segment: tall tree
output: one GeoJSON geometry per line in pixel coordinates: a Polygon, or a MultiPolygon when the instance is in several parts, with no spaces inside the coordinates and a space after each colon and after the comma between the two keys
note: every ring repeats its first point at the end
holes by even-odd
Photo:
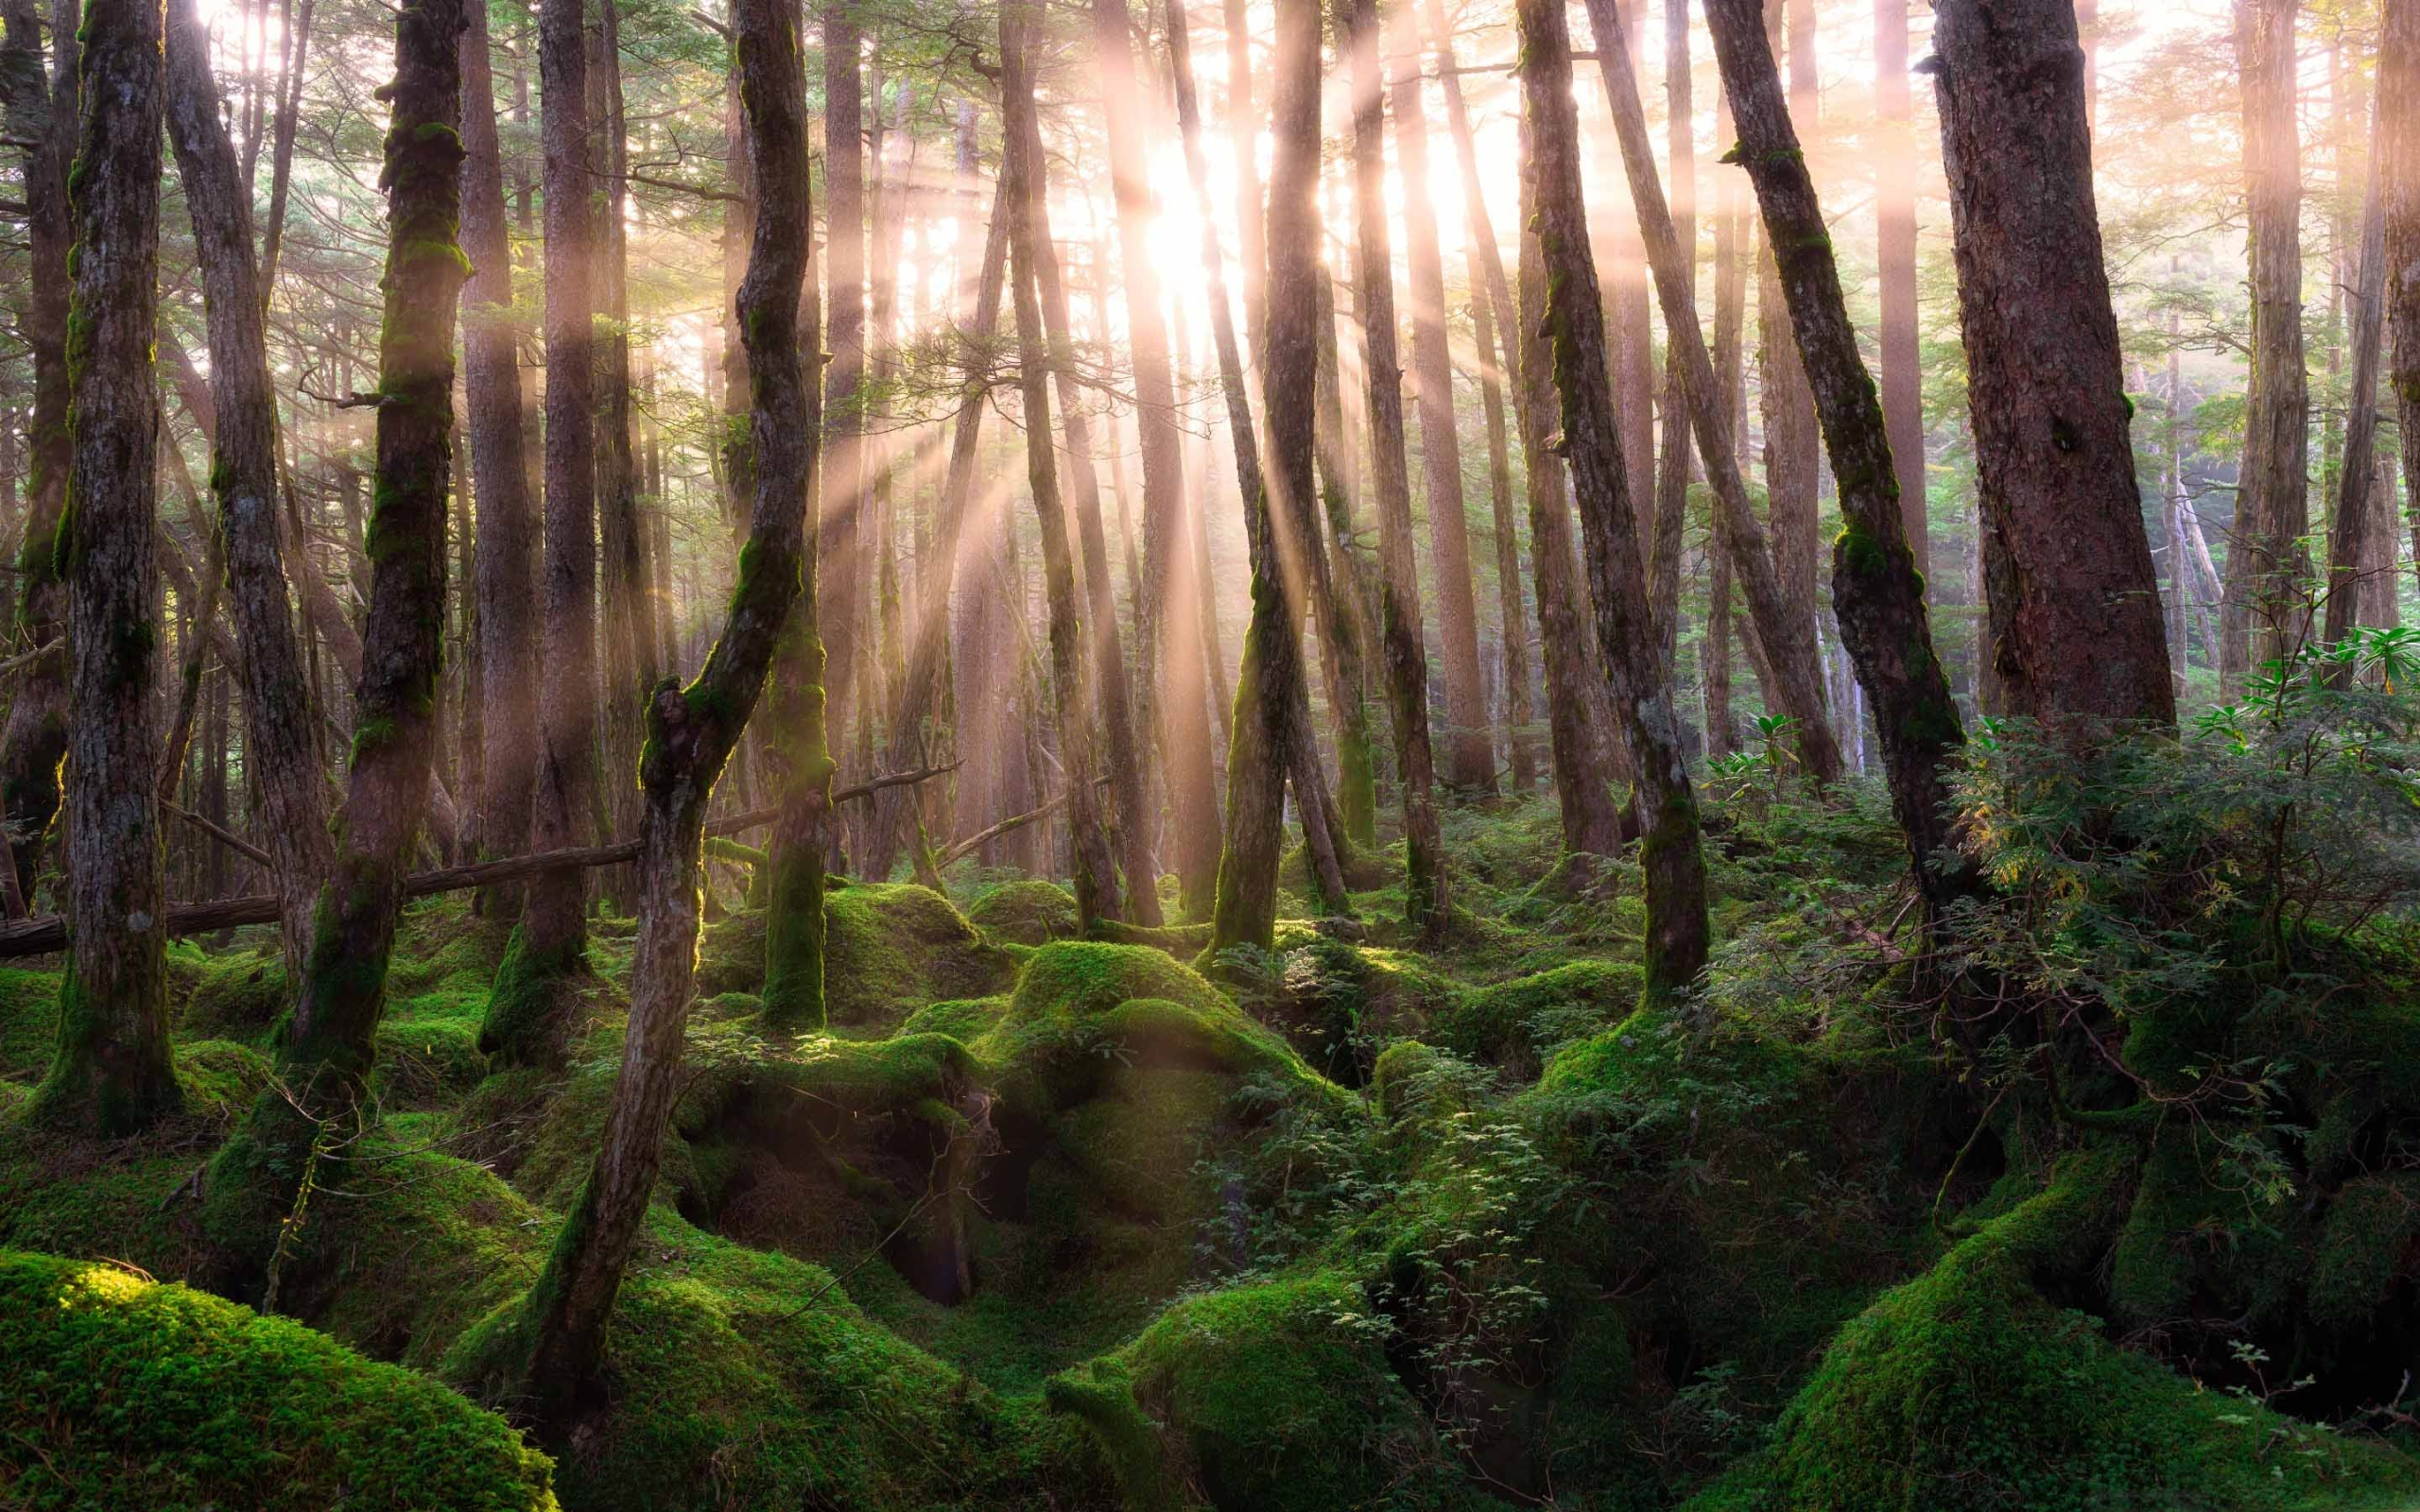
{"type": "Polygon", "coordinates": [[[265,301],[254,259],[250,208],[233,143],[227,133],[208,63],[208,36],[193,0],[170,0],[166,12],[167,120],[192,223],[207,317],[214,404],[212,485],[219,510],[218,546],[233,593],[245,718],[247,771],[261,815],[260,836],[273,860],[283,943],[293,980],[301,981],[312,937],[311,910],[331,856],[316,707],[305,679],[280,542],[276,401],[266,346],[265,301]]]}
{"type": "MultiPolygon", "coordinates": [[[[2377,527],[2392,519],[2374,507],[2377,382],[2385,301],[2386,266],[2379,143],[2376,139],[2376,117],[2361,204],[2359,252],[2352,284],[2353,366],[2347,398],[2343,455],[2330,541],[2330,570],[2324,641],[2333,644],[2349,636],[2356,623],[2377,623],[2360,613],[2369,599],[2365,574],[2377,556],[2377,527]]],[[[2394,556],[2391,543],[2386,558],[2391,584],[2394,556]]]]}
{"type": "MultiPolygon", "coordinates": [[[[1790,638],[1818,639],[1816,577],[1819,554],[1820,434],[1808,381],[1791,326],[1791,313],[1772,243],[1768,236],[1758,266],[1758,397],[1763,423],[1765,471],[1773,562],[1786,603],[1790,638]]],[[[1812,105],[1812,31],[1789,37],[1791,73],[1789,110],[1794,115],[1812,105]]],[[[1762,18],[1770,47],[1779,50],[1785,9],[1798,0],[1765,0],[1762,18]]],[[[1774,654],[1777,637],[1759,634],[1768,658],[1774,654]]]]}
{"type": "Polygon", "coordinates": [[[1858,348],[1819,203],[1753,0],[1707,0],[1706,13],[1739,137],[1734,158],[1749,170],[1770,244],[1775,249],[1791,326],[1815,397],[1840,492],[1844,528],[1833,544],[1833,597],[1841,637],[1873,709],[1896,818],[1909,843],[1916,885],[1936,913],[1969,884],[1949,831],[1947,765],[1964,740],[1962,723],[1934,648],[1921,584],[1906,539],[1880,399],[1858,348]]]}
{"type": "MultiPolygon", "coordinates": [[[[532,787],[537,762],[537,569],[526,459],[527,440],[517,353],[521,333],[516,316],[486,4],[469,0],[463,58],[462,245],[473,269],[463,293],[465,417],[476,504],[476,614],[481,669],[480,841],[494,855],[519,854],[529,846],[532,787]]],[[[522,888],[508,883],[484,894],[488,917],[510,921],[520,913],[522,888]]]]}
{"type": "Polygon", "coordinates": [[[2295,39],[2299,0],[2236,0],[2236,36],[2241,81],[2253,327],[2251,368],[2237,515],[2229,555],[2221,666],[2221,690],[2239,690],[2253,662],[2271,660],[2302,636],[2299,602],[2305,562],[2299,542],[2307,531],[2309,402],[2302,326],[2301,192],[2295,39]]]}
{"type": "Polygon", "coordinates": [[[1106,105],[1105,114],[1136,404],[1136,426],[1142,473],[1146,576],[1138,598],[1135,662],[1142,679],[1165,691],[1154,700],[1175,868],[1186,904],[1200,913],[1215,895],[1218,812],[1197,618],[1190,610],[1205,587],[1196,570],[1189,537],[1181,438],[1160,281],[1150,240],[1157,214],[1148,176],[1148,118],[1137,88],[1127,0],[1093,0],[1093,17],[1106,105]]]}
{"type": "Polygon", "coordinates": [[[2111,720],[2174,724],[2174,700],[2152,559],[2144,529],[2117,327],[2100,249],[2081,50],[2070,0],[1943,0],[1936,30],[1935,88],[1941,110],[1982,515],[1991,627],[2009,709],[2048,723],[2076,722],[2083,738],[2111,720]]]}
{"type": "MultiPolygon", "coordinates": [[[[596,674],[596,522],[594,455],[594,238],[582,0],[543,0],[538,17],[545,259],[544,284],[544,585],[540,740],[531,840],[541,850],[577,847],[592,821],[596,674]]],[[[559,1058],[577,1004],[571,981],[586,969],[585,873],[565,868],[538,874],[529,884],[523,919],[498,973],[480,1040],[482,1049],[510,1064],[543,1064],[559,1058]]]]}
{"type": "Polygon", "coordinates": [[[1011,0],[1001,8],[1001,71],[1010,246],[1029,485],[1040,527],[1047,616],[1052,691],[1066,793],[1065,812],[1074,844],[1074,888],[1080,919],[1120,919],[1117,868],[1095,792],[1095,744],[1080,607],[1050,423],[1050,356],[1042,306],[1039,262],[1045,254],[1046,185],[1034,111],[1032,62],[1039,37],[1039,14],[1031,0],[1011,0]]]}
{"type": "MultiPolygon", "coordinates": [[[[68,745],[69,658],[64,644],[68,609],[64,564],[55,553],[74,456],[69,426],[70,375],[67,348],[71,300],[70,251],[76,237],[69,194],[69,168],[78,146],[81,68],[75,0],[58,0],[46,123],[26,161],[28,273],[22,334],[31,351],[35,383],[27,420],[28,465],[25,523],[16,560],[18,595],[13,628],[20,652],[41,652],[22,671],[0,734],[0,794],[21,900],[33,899],[50,827],[61,804],[58,774],[68,745]]],[[[9,46],[39,49],[38,29],[28,0],[9,11],[9,46]]]]}
{"type": "Polygon", "coordinates": [[[308,955],[278,1061],[278,1085],[261,1094],[239,1140],[220,1156],[212,1207],[223,1218],[257,1202],[248,1233],[273,1246],[279,1219],[314,1179],[311,1167],[329,1130],[349,1138],[368,1121],[365,1099],[408,862],[428,804],[447,583],[447,504],[452,460],[453,332],[465,259],[454,241],[459,215],[462,0],[424,0],[395,12],[395,68],[381,178],[389,207],[376,400],[376,500],[367,545],[372,573],[345,801],[336,822],[335,856],[318,896],[308,955]]]}
{"type": "MultiPolygon", "coordinates": [[[[1347,0],[1343,43],[1349,55],[1354,142],[1357,280],[1364,329],[1374,488],[1380,524],[1380,635],[1398,763],[1407,850],[1407,919],[1417,932],[1433,937],[1447,924],[1449,890],[1434,795],[1434,766],[1426,703],[1426,663],[1413,548],[1390,242],[1383,189],[1383,112],[1379,54],[1381,41],[1374,0],[1347,0]]],[[[1282,460],[1276,472],[1275,507],[1295,507],[1290,477],[1282,460]]],[[[1316,248],[1316,203],[1305,203],[1304,213],[1313,217],[1299,232],[1307,249],[1316,248]]],[[[1277,234],[1271,229],[1271,304],[1277,301],[1277,234]]],[[[1267,411],[1273,426],[1282,413],[1277,389],[1271,387],[1267,411]]],[[[1272,181],[1272,211],[1279,198],[1272,181]]]]}
{"type": "Polygon", "coordinates": [[[1563,406],[1564,445],[1581,519],[1597,641],[1634,773],[1648,920],[1643,951],[1647,996],[1660,1002],[1690,988],[1704,965],[1709,945],[1705,880],[1697,809],[1667,667],[1657,651],[1648,615],[1648,592],[1618,418],[1611,389],[1604,314],[1589,248],[1569,43],[1562,0],[1517,0],[1522,87],[1535,207],[1533,222],[1548,283],[1544,318],[1552,336],[1554,377],[1563,406]]]}
{"type": "Polygon", "coordinates": [[[1909,60],[1909,0],[1875,0],[1875,90],[1878,126],[1874,155],[1880,314],[1879,349],[1882,400],[1899,486],[1905,532],[1919,573],[1930,572],[1917,288],[1916,162],[1909,60]]]}
{"type": "Polygon", "coordinates": [[[801,354],[799,307],[810,233],[804,80],[794,8],[778,0],[735,0],[733,19],[759,197],[748,272],[737,296],[751,379],[752,569],[739,583],[724,627],[697,680],[684,689],[667,677],[651,696],[641,783],[640,933],[632,956],[631,1018],[614,1097],[595,1162],[535,1285],[479,1344],[471,1374],[488,1396],[511,1396],[531,1409],[551,1440],[560,1441],[602,1357],[608,1323],[660,1169],[665,1127],[682,1083],[682,1045],[695,971],[705,807],[761,693],[785,622],[814,615],[815,547],[804,525],[818,441],[801,354]]]}
{"type": "Polygon", "coordinates": [[[827,256],[823,322],[831,360],[823,374],[821,410],[828,434],[820,463],[820,559],[833,568],[828,595],[820,606],[819,632],[827,649],[827,724],[835,732],[845,729],[860,672],[865,569],[860,545],[866,474],[863,382],[867,364],[866,256],[868,227],[865,127],[861,55],[863,38],[853,4],[834,3],[823,10],[827,256]]]}
{"type": "Polygon", "coordinates": [[[1428,189],[1427,124],[1422,91],[1420,57],[1408,5],[1399,9],[1387,93],[1393,120],[1397,167],[1404,194],[1413,393],[1419,421],[1432,555],[1431,583],[1437,601],[1444,677],[1446,737],[1445,782],[1452,791],[1492,797],[1498,788],[1479,666],[1476,603],[1463,498],[1461,444],[1456,421],[1440,243],[1428,189]]]}
{"type": "Polygon", "coordinates": [[[2377,107],[2386,306],[2392,352],[2391,387],[2397,398],[2401,469],[2406,500],[2420,501],[2420,7],[2390,5],[2383,9],[2377,70],[2377,107]]]}
{"type": "Polygon", "coordinates": [[[67,588],[71,662],[66,814],[72,951],[59,997],[57,1055],[34,1099],[33,1117],[106,1135],[128,1133],[182,1104],[167,1033],[166,890],[157,797],[158,733],[151,690],[159,655],[156,499],[159,411],[153,373],[164,96],[164,12],[152,5],[93,5],[81,26],[81,109],[78,151],[67,192],[75,244],[69,335],[72,462],[59,543],[67,588]]]}

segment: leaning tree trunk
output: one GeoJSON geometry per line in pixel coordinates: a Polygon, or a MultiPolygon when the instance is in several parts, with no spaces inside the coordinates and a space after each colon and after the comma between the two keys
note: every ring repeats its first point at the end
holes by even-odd
{"type": "MultiPolygon", "coordinates": [[[[1817,419],[1772,241],[1768,240],[1758,266],[1758,399],[1763,421],[1765,467],[1773,565],[1785,597],[1787,639],[1813,646],[1819,638],[1816,589],[1821,444],[1817,419]]],[[[1765,0],[1760,24],[1772,46],[1779,47],[1784,0],[1765,0]]],[[[1778,654],[1781,637],[1758,633],[1768,657],[1778,654]]]]}
{"type": "Polygon", "coordinates": [[[265,301],[254,260],[249,204],[233,144],[227,133],[208,63],[208,38],[193,0],[172,0],[167,9],[168,123],[191,216],[207,315],[214,408],[212,485],[219,505],[219,541],[233,602],[245,719],[245,766],[283,906],[281,932],[290,974],[301,981],[312,942],[311,909],[332,855],[320,754],[280,544],[276,400],[266,347],[265,301]]]}
{"type": "MultiPolygon", "coordinates": [[[[1986,552],[1989,607],[2007,707],[2091,744],[2115,722],[2174,726],[2174,698],[2152,559],[2143,524],[2118,332],[2100,251],[2080,47],[2068,0],[1943,0],[1936,34],[1935,84],[1942,120],[1986,552]]],[[[1850,492],[1850,467],[1841,466],[1843,496],[1850,492]]]]}
{"type": "Polygon", "coordinates": [[[1786,108],[1754,0],[1708,0],[1706,12],[1740,140],[1734,156],[1749,169],[1789,304],[1789,318],[1815,395],[1840,492],[1845,526],[1834,545],[1833,597],[1841,636],[1874,711],[1895,816],[1910,845],[1916,885],[1936,911],[1965,885],[1966,874],[1948,831],[1946,768],[1963,741],[1962,726],[1934,649],[1920,579],[1908,550],[1880,401],[1857,348],[1821,210],[1786,108]]]}
{"type": "Polygon", "coordinates": [[[475,1382],[488,1396],[509,1395],[528,1405],[551,1442],[565,1440],[577,1400],[596,1376],[616,1296],[655,1186],[666,1122],[682,1083],[682,1046],[694,979],[706,805],[761,692],[785,622],[812,612],[814,557],[803,524],[818,443],[801,355],[799,309],[810,229],[804,79],[793,8],[771,0],[737,0],[733,12],[759,194],[749,268],[737,297],[752,389],[750,427],[755,493],[748,571],[735,591],[727,623],[697,680],[684,690],[667,677],[653,692],[641,769],[640,929],[631,967],[631,1013],[619,1074],[596,1160],[541,1275],[508,1320],[474,1350],[475,1382]]]}
{"type": "MultiPolygon", "coordinates": [[[[69,424],[70,250],[76,239],[67,183],[78,129],[80,68],[74,0],[56,0],[59,14],[52,27],[55,56],[46,124],[26,163],[28,286],[21,334],[31,351],[34,383],[28,422],[28,473],[25,524],[16,564],[15,653],[41,652],[21,672],[0,735],[0,811],[4,811],[20,898],[33,900],[50,827],[60,806],[59,773],[67,747],[69,659],[64,645],[68,610],[64,565],[55,553],[74,455],[69,424]]],[[[27,15],[9,12],[9,43],[39,49],[38,29],[27,15]]]]}
{"type": "Polygon", "coordinates": [[[383,174],[389,207],[376,404],[376,500],[366,548],[372,565],[346,799],[335,825],[335,855],[317,900],[308,955],[278,1062],[277,1084],[260,1096],[241,1136],[220,1154],[210,1200],[214,1221],[247,1259],[268,1265],[268,1300],[274,1300],[281,1219],[312,1184],[320,1149],[357,1135],[374,1114],[365,1099],[406,872],[424,815],[439,729],[435,715],[447,586],[447,505],[452,458],[453,330],[466,263],[454,239],[459,219],[462,0],[425,0],[398,11],[383,174]]]}
{"type": "Polygon", "coordinates": [[[1668,671],[1654,643],[1631,487],[1609,376],[1605,319],[1589,245],[1566,22],[1561,0],[1519,0],[1520,73],[1534,180],[1535,229],[1547,278],[1545,322],[1552,341],[1554,376],[1563,405],[1564,448],[1579,507],[1597,640],[1634,770],[1647,914],[1643,959],[1648,1001],[1665,1001],[1690,988],[1705,965],[1709,940],[1705,878],[1697,811],[1668,671]]]}
{"type": "Polygon", "coordinates": [[[1146,117],[1136,86],[1126,0],[1093,0],[1095,34],[1103,74],[1106,122],[1137,408],[1136,421],[1143,483],[1146,576],[1139,596],[1136,666],[1141,677],[1165,689],[1155,699],[1174,863],[1183,901],[1198,915],[1215,895],[1219,820],[1209,727],[1201,678],[1201,649],[1193,605],[1206,588],[1196,569],[1189,535],[1180,432],[1160,282],[1149,237],[1156,215],[1148,180],[1146,117]]]}
{"type": "MultiPolygon", "coordinates": [[[[2340,488],[2330,544],[2330,575],[2324,639],[2330,645],[2349,637],[2357,622],[2377,624],[2360,613],[2370,596],[2364,572],[2377,555],[2374,538],[2380,514],[2371,502],[2376,470],[2377,393],[2385,296],[2386,270],[2379,142],[2375,119],[2362,206],[2359,266],[2353,288],[2353,362],[2340,488]]],[[[2334,676],[2350,677],[2350,667],[2339,667],[2334,676]]]]}
{"type": "MultiPolygon", "coordinates": [[[[519,342],[485,4],[465,5],[468,28],[463,43],[463,138],[462,245],[473,266],[462,314],[466,423],[476,505],[476,615],[481,670],[480,843],[490,855],[522,854],[531,843],[531,788],[537,763],[537,581],[517,348],[519,342]]],[[[520,914],[523,888],[507,884],[482,895],[486,917],[509,922],[520,914]]]]}
{"type": "Polygon", "coordinates": [[[146,5],[91,6],[81,29],[82,113],[68,204],[75,239],[69,335],[72,461],[60,542],[68,592],[73,724],[66,747],[71,954],[58,1002],[58,1053],[29,1111],[32,1118],[109,1137],[134,1131],[182,1103],[168,1041],[164,867],[157,795],[158,732],[152,692],[159,652],[156,502],[159,409],[153,373],[164,85],[163,11],[146,5]]]}
{"type": "MultiPolygon", "coordinates": [[[[542,850],[575,847],[592,821],[596,669],[596,517],[595,489],[593,229],[581,0],[543,0],[539,19],[544,201],[544,617],[540,727],[531,843],[542,850]]],[[[541,874],[528,885],[524,917],[498,971],[479,1046],[507,1064],[551,1064],[561,1057],[579,1004],[573,981],[586,970],[585,876],[568,869],[541,874]]]]}
{"type": "MultiPolygon", "coordinates": [[[[1823,671],[1815,637],[1798,633],[1799,619],[1774,554],[1769,554],[1740,471],[1716,369],[1706,349],[1686,274],[1688,256],[1666,205],[1636,84],[1626,69],[1608,68],[1604,79],[1632,197],[1668,328],[1668,362],[1683,371],[1678,393],[1686,403],[1715,503],[1716,534],[1745,591],[1756,633],[1772,669],[1774,698],[1794,723],[1799,761],[1815,782],[1828,783],[1840,776],[1841,761],[1822,694],[1823,671]]],[[[1588,0],[1593,29],[1619,46],[1623,30],[1613,0],[1588,0]]]]}
{"type": "Polygon", "coordinates": [[[1075,564],[1067,536],[1050,423],[1050,359],[1038,284],[1044,249],[1046,183],[1033,102],[1031,66],[1040,26],[1029,0],[1010,0],[1001,12],[1004,174],[1013,184],[1006,193],[1028,478],[1039,524],[1045,576],[1053,694],[1074,859],[1074,886],[1080,918],[1088,920],[1121,917],[1116,865],[1095,793],[1095,745],[1075,564]]]}
{"type": "Polygon", "coordinates": [[[1495,759],[1480,676],[1476,609],[1445,315],[1442,252],[1428,190],[1427,128],[1417,49],[1407,7],[1394,40],[1397,45],[1388,80],[1404,206],[1412,335],[1410,369],[1421,437],[1432,552],[1432,581],[1440,620],[1447,729],[1444,782],[1456,793],[1491,798],[1497,790],[1495,759]]]}
{"type": "Polygon", "coordinates": [[[2296,19],[2300,0],[2240,0],[2236,9],[2243,106],[2252,320],[2251,372],[2237,516],[2231,534],[2221,664],[2221,693],[2239,693],[2252,667],[2291,650],[2303,638],[2301,539],[2308,529],[2308,395],[2302,326],[2301,168],[2297,115],[2296,19]]]}
{"type": "MultiPolygon", "coordinates": [[[[1406,919],[1416,932],[1434,939],[1447,926],[1450,886],[1440,836],[1426,698],[1426,665],[1412,541],[1392,274],[1383,192],[1383,105],[1380,89],[1379,31],[1374,0],[1347,0],[1345,46],[1351,60],[1357,239],[1357,284],[1364,324],[1375,497],[1381,535],[1380,635],[1397,751],[1407,849],[1406,919]]],[[[1306,204],[1305,246],[1316,248],[1316,206],[1306,204]]],[[[1283,415],[1273,388],[1268,411],[1273,426],[1283,415]]],[[[1275,235],[1271,234],[1271,303],[1275,303],[1275,235]]],[[[1289,496],[1280,466],[1279,504],[1289,496]]]]}
{"type": "MultiPolygon", "coordinates": [[[[2396,397],[2404,494],[2408,501],[2420,501],[2420,7],[2398,5],[2385,8],[2379,41],[2377,110],[2388,321],[2392,347],[2391,388],[2396,397]]],[[[2414,562],[2420,562],[2420,524],[2415,524],[2414,562]]]]}

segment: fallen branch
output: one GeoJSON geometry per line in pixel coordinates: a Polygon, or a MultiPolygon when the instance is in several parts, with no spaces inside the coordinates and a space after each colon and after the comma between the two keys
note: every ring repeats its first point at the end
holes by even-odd
{"type": "MultiPolygon", "coordinates": [[[[630,863],[639,858],[639,844],[634,840],[604,846],[571,848],[414,873],[405,880],[405,896],[415,898],[488,885],[558,870],[587,868],[630,863]]],[[[279,901],[273,895],[248,895],[206,902],[171,903],[166,912],[166,930],[173,936],[206,934],[245,925],[276,922],[280,916],[279,901]]],[[[69,934],[65,916],[50,915],[0,923],[0,960],[47,954],[66,949],[69,934]]],[[[835,803],[864,799],[884,789],[919,783],[956,769],[955,765],[884,775],[834,793],[835,803]]],[[[764,807],[708,823],[708,835],[729,834],[772,822],[779,807],[764,807]]],[[[245,850],[243,843],[210,825],[216,836],[245,850]]]]}
{"type": "Polygon", "coordinates": [[[945,867],[989,842],[1047,816],[1064,806],[1065,795],[1063,791],[1035,810],[1007,818],[950,846],[938,859],[937,866],[945,867]]]}
{"type": "Polygon", "coordinates": [[[172,816],[192,825],[213,839],[242,855],[266,870],[274,872],[274,862],[268,852],[203,816],[173,803],[165,803],[162,806],[172,816]]]}

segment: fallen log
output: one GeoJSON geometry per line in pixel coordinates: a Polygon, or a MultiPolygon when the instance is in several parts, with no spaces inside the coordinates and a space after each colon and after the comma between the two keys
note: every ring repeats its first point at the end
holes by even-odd
{"type": "MultiPolygon", "coordinates": [[[[640,845],[632,840],[603,846],[564,849],[413,873],[405,880],[406,897],[416,898],[513,881],[549,871],[586,868],[635,862],[640,845]]],[[[264,894],[169,905],[165,924],[171,936],[200,935],[246,925],[276,922],[280,916],[277,897],[264,894]]],[[[0,922],[0,960],[64,951],[70,938],[65,916],[50,915],[0,922]]],[[[884,775],[834,793],[835,803],[864,799],[887,788],[919,783],[956,769],[955,765],[884,775]]],[[[780,811],[769,805],[708,822],[707,835],[732,834],[772,822],[780,811]]]]}

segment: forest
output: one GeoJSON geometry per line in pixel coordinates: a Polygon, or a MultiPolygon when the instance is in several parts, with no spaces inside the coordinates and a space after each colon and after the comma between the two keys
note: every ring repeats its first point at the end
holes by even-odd
{"type": "Polygon", "coordinates": [[[0,1512],[1703,1512],[2420,1509],[2420,0],[0,0],[0,1512]]]}

